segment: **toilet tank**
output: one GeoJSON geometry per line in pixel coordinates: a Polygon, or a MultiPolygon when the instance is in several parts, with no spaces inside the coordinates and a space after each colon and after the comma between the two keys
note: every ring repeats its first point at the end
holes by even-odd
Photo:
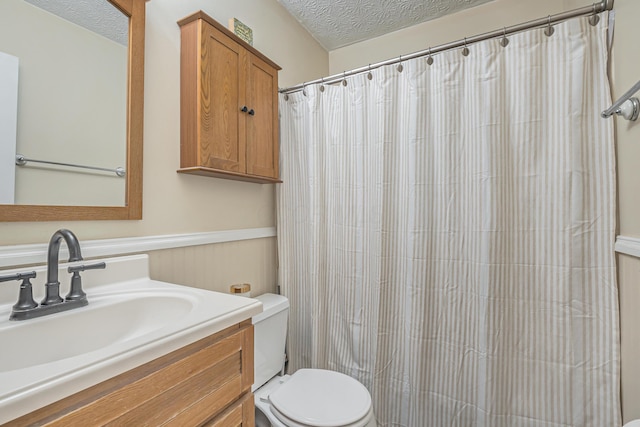
{"type": "Polygon", "coordinates": [[[254,326],[254,383],[252,392],[282,371],[285,360],[285,349],[289,308],[289,302],[286,297],[274,294],[264,294],[255,298],[263,303],[263,312],[253,317],[252,322],[254,326]]]}

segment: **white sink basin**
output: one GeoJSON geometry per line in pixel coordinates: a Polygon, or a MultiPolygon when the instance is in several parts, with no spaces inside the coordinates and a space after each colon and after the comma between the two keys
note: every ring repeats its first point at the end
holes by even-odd
{"type": "MultiPolygon", "coordinates": [[[[3,349],[0,353],[0,424],[13,419],[117,375],[242,321],[262,311],[261,303],[256,300],[155,281],[148,278],[148,258],[143,255],[100,260],[107,262],[106,270],[85,271],[82,275],[89,306],[25,321],[8,321],[10,311],[17,293],[18,283],[12,293],[6,291],[7,283],[0,295],[0,341],[3,349]]],[[[37,281],[33,281],[35,300],[40,300],[43,286],[37,281]]],[[[61,294],[66,292],[65,283],[68,273],[61,268],[59,276],[62,285],[61,294]]],[[[44,268],[36,269],[40,281],[46,276],[44,268]]]]}
{"type": "Polygon", "coordinates": [[[0,343],[19,343],[19,346],[12,346],[10,351],[0,352],[0,373],[53,362],[67,358],[85,354],[165,328],[192,310],[197,301],[187,295],[181,295],[177,292],[146,291],[148,292],[127,292],[103,295],[92,298],[89,306],[27,321],[5,323],[0,330],[0,343]]]}

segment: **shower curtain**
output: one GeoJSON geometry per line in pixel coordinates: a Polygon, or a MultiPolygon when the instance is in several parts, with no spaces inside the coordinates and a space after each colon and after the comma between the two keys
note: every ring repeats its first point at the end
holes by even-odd
{"type": "Polygon", "coordinates": [[[540,28],[511,36],[505,48],[495,39],[472,45],[468,57],[455,50],[436,55],[431,66],[423,57],[348,78],[345,84],[306,87],[304,91],[280,97],[282,184],[277,188],[279,284],[291,303],[288,343],[289,373],[304,367],[332,369],[352,376],[369,388],[376,417],[380,426],[443,427],[461,426],[508,427],[620,427],[618,303],[614,253],[615,223],[615,166],[612,122],[598,116],[611,103],[607,75],[607,15],[594,28],[582,17],[558,25],[550,38],[540,28]]]}

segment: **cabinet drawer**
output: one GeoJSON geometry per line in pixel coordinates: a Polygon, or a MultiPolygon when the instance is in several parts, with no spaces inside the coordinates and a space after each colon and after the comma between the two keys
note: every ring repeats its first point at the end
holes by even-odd
{"type": "Polygon", "coordinates": [[[165,425],[194,426],[204,423],[248,392],[253,381],[253,326],[248,321],[206,338],[88,389],[6,424],[6,426],[102,426],[106,425],[123,426],[165,425]]]}
{"type": "Polygon", "coordinates": [[[244,397],[212,420],[204,424],[203,427],[255,427],[255,408],[254,397],[252,393],[247,393],[244,397]]]}
{"type": "Polygon", "coordinates": [[[182,420],[181,414],[190,412],[191,406],[199,406],[203,409],[199,412],[209,411],[209,415],[220,410],[238,398],[243,393],[242,364],[242,334],[235,334],[184,359],[177,363],[159,371],[130,387],[117,392],[101,405],[106,409],[113,405],[123,406],[121,402],[131,402],[130,406],[134,406],[121,416],[106,424],[109,425],[158,425],[173,419],[182,421],[168,424],[178,426],[197,425],[206,420],[206,415],[200,420],[182,420]],[[122,393],[122,397],[116,395],[122,393]]]}

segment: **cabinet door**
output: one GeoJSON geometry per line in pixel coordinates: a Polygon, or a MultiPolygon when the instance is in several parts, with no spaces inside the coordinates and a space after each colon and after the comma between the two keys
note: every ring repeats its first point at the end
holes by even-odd
{"type": "Polygon", "coordinates": [[[235,172],[244,173],[246,169],[245,141],[246,137],[246,114],[240,114],[241,103],[245,101],[246,85],[245,70],[248,57],[246,50],[215,28],[207,24],[203,24],[202,35],[200,94],[200,166],[235,172]]]}
{"type": "Polygon", "coordinates": [[[279,178],[278,163],[278,101],[277,94],[278,88],[277,71],[265,62],[251,54],[248,72],[248,84],[247,93],[250,98],[250,104],[255,113],[254,115],[247,115],[247,174],[275,178],[279,178]]]}

